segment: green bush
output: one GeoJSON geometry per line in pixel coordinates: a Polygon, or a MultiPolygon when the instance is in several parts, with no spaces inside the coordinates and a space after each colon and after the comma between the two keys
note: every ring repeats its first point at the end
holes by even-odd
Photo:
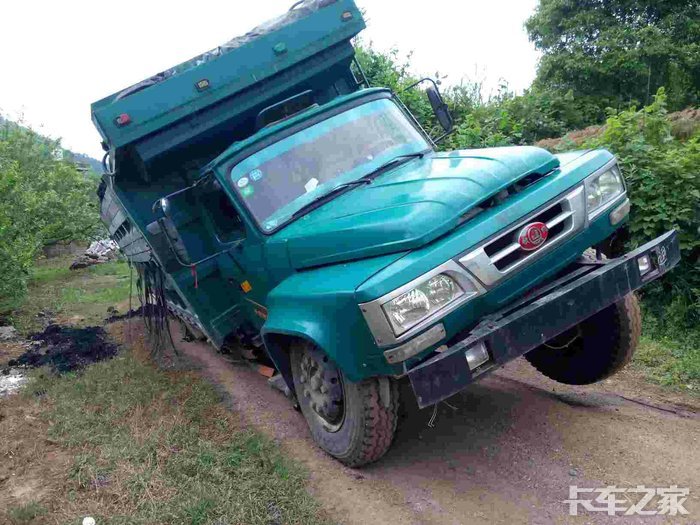
{"type": "Polygon", "coordinates": [[[602,134],[586,143],[585,147],[606,147],[618,156],[627,183],[632,206],[629,228],[628,248],[634,248],[674,227],[679,233],[682,257],[680,265],[669,277],[645,289],[645,301],[653,313],[669,328],[696,327],[700,322],[700,171],[700,131],[685,141],[671,136],[671,124],[666,115],[666,95],[662,87],[650,105],[640,110],[634,108],[610,115],[602,134]]]}
{"type": "MultiPolygon", "coordinates": [[[[440,145],[444,150],[531,143],[544,138],[559,137],[571,130],[604,120],[605,114],[594,100],[574,96],[571,90],[565,92],[548,89],[529,88],[523,95],[515,95],[505,82],[501,84],[496,94],[484,97],[482,84],[478,82],[463,81],[458,85],[443,88],[443,95],[454,118],[456,131],[440,145]]],[[[402,59],[395,48],[387,53],[377,51],[371,47],[360,43],[357,47],[357,57],[371,85],[387,87],[400,94],[401,99],[431,135],[436,136],[441,133],[425,95],[419,90],[404,90],[420,78],[410,71],[411,54],[402,59]]]]}
{"type": "Polygon", "coordinates": [[[0,313],[12,308],[25,292],[30,269],[40,249],[44,246],[55,242],[87,239],[99,229],[97,201],[95,195],[96,181],[78,172],[72,164],[59,159],[60,145],[16,124],[6,122],[0,130],[0,274],[3,278],[0,282],[0,313]]]}

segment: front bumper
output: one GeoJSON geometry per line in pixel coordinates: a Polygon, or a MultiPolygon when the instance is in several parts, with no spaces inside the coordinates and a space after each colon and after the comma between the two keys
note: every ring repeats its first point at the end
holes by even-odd
{"type": "Polygon", "coordinates": [[[454,343],[443,352],[407,371],[420,409],[432,405],[460,391],[477,378],[528,352],[569,329],[649,282],[668,272],[680,261],[680,250],[676,232],[670,231],[620,258],[585,264],[523,299],[487,317],[463,339],[454,343]],[[486,344],[490,360],[474,370],[470,370],[464,352],[482,343],[486,344]],[[646,255],[653,266],[642,276],[637,260],[646,255]]]}

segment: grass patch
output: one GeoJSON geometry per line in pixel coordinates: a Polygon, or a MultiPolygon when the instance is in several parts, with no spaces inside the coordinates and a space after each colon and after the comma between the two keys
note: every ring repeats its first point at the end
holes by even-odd
{"type": "Polygon", "coordinates": [[[39,263],[32,269],[32,273],[29,282],[30,286],[37,286],[55,281],[64,280],[68,278],[72,272],[65,262],[69,262],[65,258],[61,258],[60,263],[56,260],[46,260],[39,263]]]}
{"type": "Polygon", "coordinates": [[[108,286],[96,289],[92,287],[74,286],[70,286],[62,290],[61,297],[61,304],[65,306],[67,304],[97,304],[101,303],[110,304],[118,303],[128,297],[129,287],[129,281],[120,283],[116,283],[116,286],[110,287],[108,286]]]}
{"type": "Polygon", "coordinates": [[[680,389],[700,397],[700,330],[693,328],[684,331],[674,330],[666,326],[649,311],[644,311],[643,320],[643,332],[639,347],[633,359],[633,366],[644,373],[647,378],[656,383],[680,389]]]}
{"type": "MultiPolygon", "coordinates": [[[[277,445],[240,422],[221,403],[219,396],[212,387],[190,372],[163,372],[136,355],[146,355],[142,345],[137,351],[125,351],[113,359],[92,365],[79,374],[54,375],[44,370],[36,371],[20,401],[31,406],[31,419],[19,413],[18,422],[38,420],[43,424],[43,435],[34,431],[38,443],[48,443],[65,452],[68,459],[61,478],[41,483],[54,483],[40,502],[44,510],[41,519],[47,522],[78,522],[84,516],[94,516],[99,524],[191,524],[232,523],[260,524],[283,523],[325,523],[315,502],[305,490],[305,473],[281,454],[277,445]]],[[[46,452],[33,456],[32,462],[15,454],[22,471],[43,470],[46,452]]],[[[10,442],[9,435],[1,435],[6,426],[0,425],[0,442],[10,442]]],[[[7,519],[19,519],[11,517],[20,511],[18,507],[7,512],[7,519]]],[[[31,508],[26,507],[22,515],[31,516],[31,508]]],[[[36,518],[26,517],[27,524],[36,518]]]]}
{"type": "Polygon", "coordinates": [[[700,343],[693,344],[664,336],[643,336],[633,362],[636,367],[642,370],[649,379],[660,384],[681,388],[700,396],[700,343]]]}
{"type": "Polygon", "coordinates": [[[47,315],[57,317],[59,321],[82,326],[100,324],[107,315],[107,309],[129,300],[129,267],[124,261],[116,261],[93,266],[84,269],[68,270],[74,256],[66,256],[38,261],[33,269],[26,297],[16,307],[10,315],[10,320],[21,333],[27,333],[39,330],[43,327],[47,315]]]}
{"type": "MultiPolygon", "coordinates": [[[[25,404],[0,413],[0,457],[7,458],[0,466],[0,480],[14,480],[0,499],[0,523],[74,523],[89,514],[102,523],[319,523],[316,505],[304,489],[304,473],[282,456],[276,444],[238,424],[234,416],[225,410],[213,389],[191,373],[160,371],[128,351],[112,360],[93,365],[81,373],[59,377],[45,371],[36,371],[25,395],[12,401],[25,404]],[[39,501],[26,501],[11,494],[30,494],[39,501]]],[[[124,263],[116,262],[70,271],[71,256],[39,261],[33,272],[26,300],[12,315],[16,327],[25,333],[41,328],[46,318],[43,312],[78,325],[101,324],[109,307],[129,299],[129,267],[124,263]]]]}
{"type": "Polygon", "coordinates": [[[17,524],[25,524],[32,523],[35,519],[43,516],[47,513],[47,509],[35,502],[30,502],[9,509],[7,515],[10,523],[17,524]]]}

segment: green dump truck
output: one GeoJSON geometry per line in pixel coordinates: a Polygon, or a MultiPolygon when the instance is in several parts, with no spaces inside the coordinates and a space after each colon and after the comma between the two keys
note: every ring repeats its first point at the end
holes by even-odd
{"type": "Polygon", "coordinates": [[[435,146],[452,127],[452,119],[435,83],[427,79],[414,87],[429,99],[440,128],[426,131],[401,102],[401,95],[379,86],[370,86],[355,58],[351,41],[364,27],[363,16],[351,0],[303,0],[284,15],[220,47],[92,104],[92,118],[103,139],[105,173],[99,191],[102,217],[112,237],[137,270],[147,324],[156,337],[168,331],[168,319],[179,318],[190,336],[204,338],[219,349],[242,348],[246,357],[271,366],[297,402],[319,446],[344,463],[355,467],[379,459],[389,448],[396,429],[400,380],[408,378],[420,408],[435,405],[522,354],[544,375],[566,384],[589,384],[620,370],[634,352],[640,333],[640,313],[633,291],[670,270],[680,260],[678,240],[673,230],[628,254],[616,257],[609,252],[610,238],[625,222],[631,206],[615,156],[604,149],[556,154],[528,146],[442,152],[435,146]]]}

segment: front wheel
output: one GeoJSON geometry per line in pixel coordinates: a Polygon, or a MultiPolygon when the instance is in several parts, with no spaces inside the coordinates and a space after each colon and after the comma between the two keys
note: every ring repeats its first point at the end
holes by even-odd
{"type": "Polygon", "coordinates": [[[399,399],[398,385],[394,380],[387,378],[371,378],[356,383],[346,380],[342,373],[320,349],[308,343],[300,343],[291,349],[291,363],[295,389],[300,407],[315,440],[322,449],[348,466],[355,467],[376,461],[384,455],[391,445],[396,428],[399,399]]]}
{"type": "Polygon", "coordinates": [[[637,346],[641,331],[641,315],[638,301],[635,295],[631,293],[618,302],[604,309],[563,334],[526,354],[526,359],[539,371],[551,379],[565,384],[580,385],[595,383],[615,373],[629,362],[637,346]]]}

